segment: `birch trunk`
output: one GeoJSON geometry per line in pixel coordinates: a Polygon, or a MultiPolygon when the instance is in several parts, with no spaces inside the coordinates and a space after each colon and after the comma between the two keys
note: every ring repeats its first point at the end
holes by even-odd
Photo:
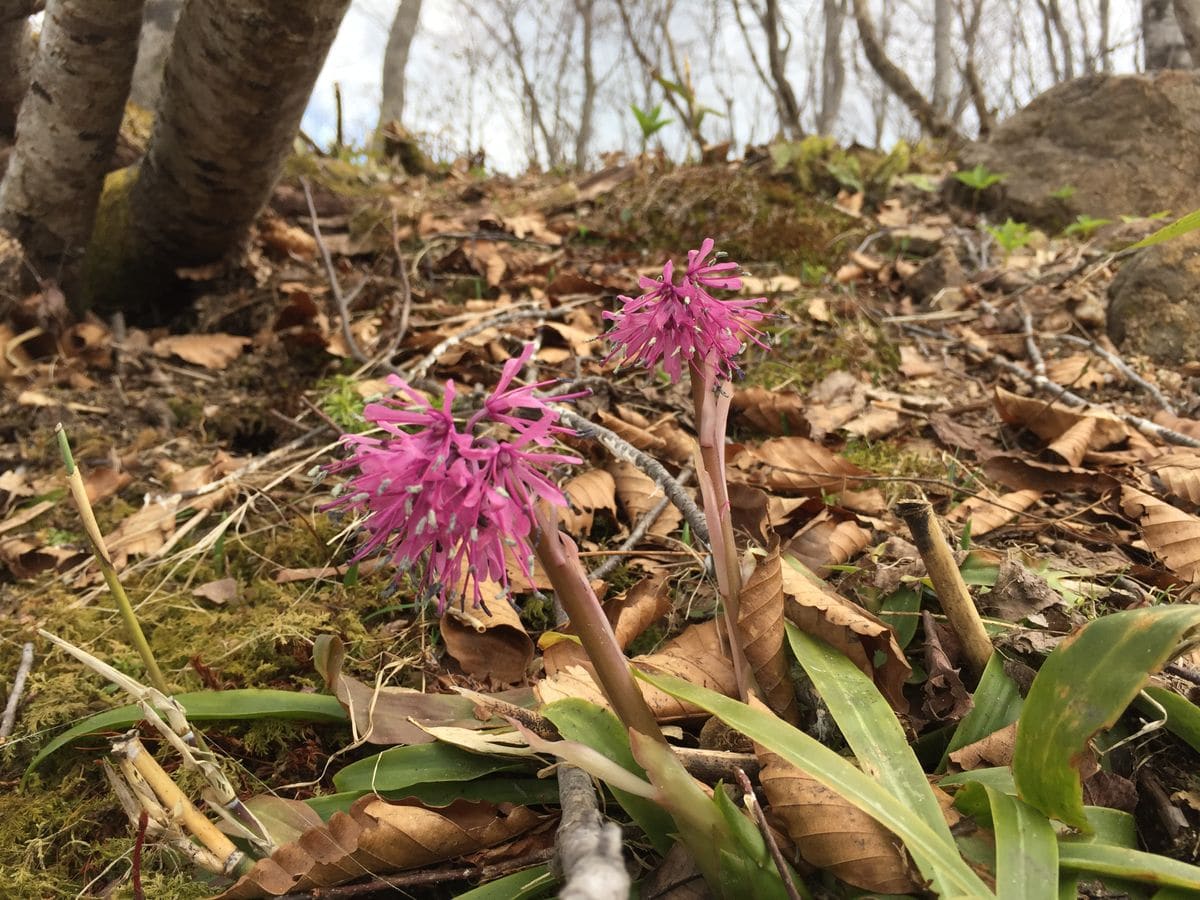
{"type": "Polygon", "coordinates": [[[130,97],[135,104],[151,110],[156,104],[160,93],[165,66],[175,28],[183,6],[183,0],[145,0],[145,5],[136,66],[133,74],[130,97]]]}
{"type": "Polygon", "coordinates": [[[289,153],[311,91],[350,0],[188,0],[179,19],[167,64],[154,127],[146,155],[136,167],[110,175],[88,258],[88,276],[94,302],[103,307],[129,306],[129,296],[156,299],[172,281],[174,268],[218,262],[239,244],[267,199],[289,153]]]}
{"type": "Polygon", "coordinates": [[[937,112],[944,116],[949,112],[951,100],[953,67],[952,42],[952,21],[953,15],[952,0],[934,0],[934,67],[932,91],[932,103],[937,112]]]}
{"type": "Polygon", "coordinates": [[[392,121],[403,122],[406,86],[405,72],[412,42],[417,30],[423,0],[402,0],[392,23],[384,55],[382,78],[382,97],[380,109],[379,126],[380,130],[392,121]]]}
{"type": "Polygon", "coordinates": [[[41,277],[61,277],[69,287],[89,235],[105,173],[112,156],[130,84],[142,14],[142,3],[125,0],[48,0],[38,50],[30,76],[31,87],[21,105],[16,125],[16,143],[0,191],[0,227],[6,228],[23,244],[27,257],[41,277]]]}
{"type": "Polygon", "coordinates": [[[1192,61],[1175,15],[1172,0],[1142,0],[1142,31],[1145,71],[1169,68],[1191,68],[1192,61]]]}
{"type": "Polygon", "coordinates": [[[18,110],[27,88],[33,47],[29,25],[29,18],[33,5],[27,0],[0,0],[0,138],[11,138],[14,132],[18,110]]]}
{"type": "Polygon", "coordinates": [[[1187,48],[1188,53],[1192,61],[1200,60],[1200,0],[1174,0],[1173,8],[1177,22],[1187,48]]]}

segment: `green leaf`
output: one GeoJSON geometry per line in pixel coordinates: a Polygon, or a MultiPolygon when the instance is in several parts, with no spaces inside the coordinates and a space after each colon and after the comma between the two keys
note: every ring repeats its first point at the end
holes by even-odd
{"type": "Polygon", "coordinates": [[[1028,692],[1018,726],[1013,759],[1014,776],[1020,797],[1049,816],[1084,831],[1091,830],[1083,811],[1081,776],[1074,763],[1081,758],[1091,737],[1114,724],[1143,687],[1150,673],[1156,672],[1168,661],[1185,633],[1200,624],[1200,608],[1192,606],[1166,606],[1132,610],[1096,619],[1062,642],[1046,660],[1028,692]]]}
{"type": "Polygon", "coordinates": [[[918,587],[901,587],[883,601],[879,614],[880,619],[892,627],[896,634],[896,640],[901,648],[905,649],[916,634],[922,597],[922,590],[918,587]]]}
{"type": "MultiPolygon", "coordinates": [[[[565,699],[547,705],[541,711],[557,728],[564,738],[585,744],[600,752],[641,778],[647,778],[645,769],[636,762],[631,751],[626,730],[613,713],[606,709],[580,699],[565,699]]],[[[653,802],[609,786],[616,800],[645,833],[657,851],[664,855],[674,843],[675,823],[667,812],[653,802]]]]}
{"type": "Polygon", "coordinates": [[[1200,228],[1200,209],[1184,216],[1172,223],[1156,231],[1147,237],[1131,245],[1127,249],[1137,249],[1152,246],[1183,235],[1200,228]]]}
{"type": "Polygon", "coordinates": [[[996,883],[998,900],[1056,900],[1058,893],[1058,851],[1054,830],[1046,817],[1018,799],[994,788],[985,788],[991,806],[993,829],[996,841],[996,883]]]}
{"type": "MultiPolygon", "coordinates": [[[[714,791],[713,801],[728,827],[736,846],[721,845],[718,851],[720,855],[720,879],[723,898],[751,897],[764,900],[787,900],[787,893],[774,862],[758,828],[742,810],[736,806],[725,791],[719,788],[714,791]]],[[[801,883],[793,871],[793,883],[802,891],[801,883]]]]}
{"type": "Polygon", "coordinates": [[[550,896],[557,887],[558,881],[550,872],[547,863],[500,878],[458,895],[458,900],[530,900],[550,896]]]}
{"type": "MultiPolygon", "coordinates": [[[[346,713],[334,696],[262,689],[240,689],[224,691],[208,691],[178,694],[174,698],[182,705],[191,721],[242,720],[268,718],[332,723],[347,721],[346,713]]],[[[89,735],[101,732],[119,732],[129,729],[143,719],[142,711],[137,705],[130,704],[91,716],[59,735],[38,752],[26,769],[26,777],[46,758],[61,748],[89,735]]]]}
{"type": "Polygon", "coordinates": [[[963,747],[982,739],[1017,720],[1023,705],[1017,685],[1004,671],[1002,654],[994,653],[989,660],[973,695],[973,707],[960,722],[939,765],[939,770],[944,770],[949,758],[949,754],[963,747]]]}
{"type": "MultiPolygon", "coordinates": [[[[1145,695],[1158,704],[1166,711],[1167,719],[1164,727],[1183,740],[1200,753],[1200,708],[1188,700],[1173,691],[1153,685],[1147,685],[1144,690],[1145,695]]],[[[1140,694],[1135,701],[1135,706],[1144,713],[1157,719],[1160,712],[1140,694]]]]}
{"type": "Polygon", "coordinates": [[[1200,867],[1195,866],[1162,856],[1132,849],[1105,844],[1059,841],[1059,864],[1062,869],[1147,883],[1160,887],[1200,892],[1200,867]]]}
{"type": "Polygon", "coordinates": [[[680,699],[690,702],[715,715],[731,727],[797,766],[871,816],[898,836],[917,859],[925,861],[929,868],[924,874],[932,880],[936,889],[945,896],[992,897],[992,893],[960,856],[955,846],[946,846],[941,834],[930,827],[903,802],[849,762],[815,740],[767,711],[754,708],[678,678],[639,672],[636,676],[680,699]]]}
{"type": "Polygon", "coordinates": [[[954,847],[954,842],[936,797],[892,709],[869,678],[847,657],[819,639],[806,634],[787,622],[787,635],[793,652],[825,703],[864,772],[874,777],[880,785],[903,803],[935,833],[947,847],[954,847]]]}
{"type": "Polygon", "coordinates": [[[465,782],[500,772],[531,771],[530,764],[522,760],[479,755],[442,742],[395,747],[353,763],[340,770],[332,780],[338,791],[366,791],[391,792],[405,790],[417,785],[441,782],[465,782]]]}
{"type": "MultiPolygon", "coordinates": [[[[380,796],[390,800],[417,799],[426,807],[443,808],[460,799],[474,802],[507,803],[522,805],[557,805],[559,801],[556,779],[520,778],[506,777],[486,778],[471,781],[419,784],[400,790],[379,792],[380,796]]],[[[304,801],[326,821],[336,811],[345,812],[354,801],[370,792],[363,790],[353,790],[310,798],[304,801]]]]}

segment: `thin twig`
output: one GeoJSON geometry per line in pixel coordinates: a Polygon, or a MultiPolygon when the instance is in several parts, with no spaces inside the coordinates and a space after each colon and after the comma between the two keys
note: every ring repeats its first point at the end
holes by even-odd
{"type": "Polygon", "coordinates": [[[564,407],[558,407],[561,421],[578,432],[581,436],[596,440],[618,459],[631,463],[639,468],[659,485],[684,516],[695,536],[705,543],[709,544],[709,534],[704,516],[683,487],[659,462],[627,442],[612,431],[564,407]]]}
{"type": "Polygon", "coordinates": [[[739,768],[736,772],[736,779],[743,793],[744,804],[761,833],[780,876],[785,890],[790,900],[802,900],[802,896],[793,880],[791,869],[779,848],[771,828],[759,803],[750,780],[744,771],[739,768]]]}
{"type": "Polygon", "coordinates": [[[591,775],[574,766],[561,763],[557,769],[561,815],[555,841],[555,861],[565,883],[558,896],[567,900],[625,900],[629,895],[631,881],[622,856],[622,835],[620,827],[602,816],[591,775]]]}
{"type": "Polygon", "coordinates": [[[1158,387],[1141,377],[1131,366],[1118,356],[1100,345],[1096,341],[1074,335],[1063,334],[1054,336],[1056,339],[1083,347],[1098,355],[1116,369],[1126,378],[1150,394],[1162,409],[1173,415],[1176,415],[1174,405],[1158,387]]]}
{"type": "Polygon", "coordinates": [[[396,265],[400,280],[402,292],[400,312],[397,330],[385,359],[390,360],[395,352],[399,347],[408,330],[412,301],[412,292],[406,265],[400,247],[398,233],[398,220],[396,212],[392,211],[392,227],[391,234],[393,249],[396,259],[396,265]]]}
{"type": "MultiPolygon", "coordinates": [[[[623,556],[628,554],[641,542],[672,499],[664,493],[663,498],[650,510],[642,516],[626,540],[603,562],[589,573],[588,578],[593,581],[603,579],[621,563],[623,556]]],[[[692,470],[685,468],[676,479],[677,484],[686,485],[692,474],[692,470]]]]}
{"type": "Polygon", "coordinates": [[[2,717],[0,721],[0,741],[7,739],[11,734],[14,728],[17,709],[24,690],[25,684],[33,663],[34,649],[32,642],[26,642],[23,646],[20,660],[2,717]]]}
{"type": "Polygon", "coordinates": [[[362,365],[370,361],[358,345],[351,331],[349,304],[366,284],[366,279],[354,289],[350,297],[346,297],[343,293],[332,260],[329,250],[321,235],[313,196],[307,178],[300,177],[300,182],[302,186],[310,215],[312,232],[323,261],[327,276],[340,316],[343,335],[352,357],[362,365]]]}
{"type": "Polygon", "coordinates": [[[1040,377],[1046,377],[1046,367],[1044,358],[1036,342],[1033,325],[1032,316],[1028,309],[1022,301],[1018,300],[1016,305],[1021,318],[1024,333],[1026,352],[1032,364],[1035,374],[1040,377]]]}

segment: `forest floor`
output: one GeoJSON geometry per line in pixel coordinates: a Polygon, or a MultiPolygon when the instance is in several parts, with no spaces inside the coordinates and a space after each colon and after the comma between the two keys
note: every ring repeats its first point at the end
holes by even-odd
{"type": "MultiPolygon", "coordinates": [[[[115,565],[171,686],[185,692],[264,688],[315,695],[328,693],[312,649],[320,634],[340,638],[347,676],[432,691],[526,689],[554,672],[538,639],[555,624],[548,600],[529,588],[512,616],[476,627],[471,613],[439,619],[379,565],[349,565],[357,537],[323,511],[335,478],[314,479],[314,469],[338,458],[339,433],[360,428],[363,402],[386,392],[388,371],[487,387],[524,342],[536,342],[535,376],[577,382],[593,391],[576,408],[679,472],[690,464],[690,399],[684,386],[607,365],[601,312],[709,236],[748,272],[742,294],[769,298],[771,350],[750,349],[732,403],[730,481],[765,491],[782,548],[888,626],[915,673],[903,688],[908,731],[923,758],[938,760],[952,725],[965,714],[961,650],[936,611],[895,501],[928,495],[968,555],[962,564],[999,647],[1026,673],[1070,630],[1098,614],[1181,598],[1200,570],[1200,456],[1129,416],[1200,439],[1200,370],[1121,357],[1105,336],[1105,290],[1115,270],[1111,252],[1155,227],[1152,222],[1081,236],[1028,235],[1024,246],[1002,247],[976,211],[947,204],[937,188],[952,169],[929,154],[875,179],[846,173],[882,172],[896,160],[828,149],[803,162],[773,155],[679,167],[655,160],[617,161],[592,177],[487,177],[460,166],[434,178],[399,179],[370,167],[312,155],[295,160],[236,267],[183,273],[195,311],[168,327],[69,316],[51,284],[0,327],[0,675],[10,687],[27,640],[35,655],[0,761],[0,883],[9,897],[129,896],[135,866],[149,898],[212,896],[215,884],[152,839],[134,862],[135,827],[121,810],[98,762],[121,727],[73,740],[28,769],[36,754],[84,719],[129,701],[36,633],[43,628],[136,678],[142,670],[88,548],[68,487],[54,432],[63,423],[115,565]],[[310,184],[321,234],[315,238],[304,187],[310,184]],[[1083,408],[1055,396],[1054,384],[1087,400],[1083,408]]],[[[243,793],[306,799],[334,791],[333,772],[376,751],[356,744],[346,721],[307,722],[256,714],[243,721],[206,720],[203,731],[243,793]]],[[[1162,729],[1138,737],[1106,760],[1107,777],[1088,781],[1089,802],[1132,812],[1143,848],[1190,860],[1200,845],[1200,757],[1181,737],[1162,729]]],[[[647,576],[667,576],[666,588],[629,650],[652,654],[715,608],[716,594],[680,518],[670,507],[603,581],[611,599],[647,576]]],[[[567,521],[589,566],[605,561],[662,494],[652,481],[593,442],[571,443],[586,462],[566,483],[574,505],[567,521]]],[[[418,864],[392,881],[421,896],[451,896],[482,876],[545,860],[554,840],[552,805],[533,797],[537,823],[519,837],[418,864]]],[[[1012,735],[957,761],[963,768],[1005,764],[1012,735]]],[[[1178,659],[1169,683],[1187,696],[1200,656],[1178,659]]],[[[147,746],[164,745],[143,725],[147,746]]]]}

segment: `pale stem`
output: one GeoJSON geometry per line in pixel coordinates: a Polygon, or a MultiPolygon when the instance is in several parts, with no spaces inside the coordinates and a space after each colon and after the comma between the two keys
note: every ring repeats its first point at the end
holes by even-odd
{"type": "Polygon", "coordinates": [[[538,505],[534,511],[539,529],[535,551],[570,621],[574,633],[579,639],[594,669],[599,685],[623,724],[660,743],[666,743],[655,718],[630,672],[628,660],[619,645],[610,623],[588,580],[573,541],[558,530],[557,514],[553,507],[538,505]]]}

